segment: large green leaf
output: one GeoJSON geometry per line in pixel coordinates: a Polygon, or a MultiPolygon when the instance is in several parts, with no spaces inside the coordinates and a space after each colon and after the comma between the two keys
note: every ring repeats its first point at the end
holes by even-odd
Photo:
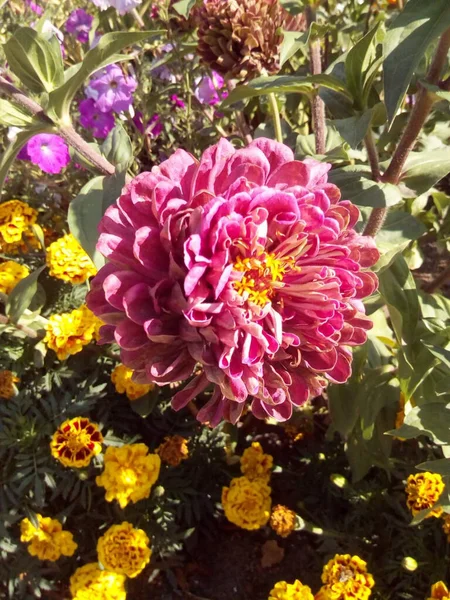
{"type": "Polygon", "coordinates": [[[404,97],[415,70],[431,43],[439,37],[450,25],[450,2],[446,0],[409,0],[400,14],[393,22],[387,32],[384,42],[384,85],[385,99],[389,121],[392,122],[404,97]]]}
{"type": "Polygon", "coordinates": [[[362,110],[366,108],[365,103],[365,86],[367,73],[376,59],[376,35],[378,30],[379,24],[377,25],[353,46],[348,52],[346,56],[345,63],[346,83],[349,90],[353,96],[355,102],[355,106],[362,110]]]}
{"type": "Polygon", "coordinates": [[[418,196],[427,192],[438,182],[450,172],[450,152],[448,148],[445,149],[438,149],[426,152],[414,152],[409,155],[402,172],[401,181],[418,196]]]}
{"type": "Polygon", "coordinates": [[[299,93],[310,94],[314,93],[316,86],[329,88],[351,99],[351,97],[343,82],[332,75],[325,74],[304,76],[292,76],[288,75],[259,77],[244,85],[238,85],[221,104],[223,108],[245,99],[273,93],[299,93]]]}
{"type": "Polygon", "coordinates": [[[27,113],[19,107],[4,99],[0,99],[0,124],[8,127],[10,126],[19,127],[23,128],[29,125],[33,124],[33,116],[27,113]]]}
{"type": "Polygon", "coordinates": [[[283,66],[285,62],[286,62],[295,55],[296,52],[304,45],[304,41],[301,33],[294,31],[283,31],[283,39],[280,50],[280,66],[283,66]]]}
{"type": "Polygon", "coordinates": [[[21,27],[15,33],[3,46],[9,67],[22,83],[33,92],[39,93],[45,91],[50,92],[63,82],[63,65],[60,45],[54,36],[49,40],[30,27],[21,27]]]}
{"type": "Polygon", "coordinates": [[[450,442],[450,405],[442,403],[431,403],[415,407],[408,412],[401,427],[388,433],[400,438],[411,439],[423,435],[431,438],[435,443],[448,445],[450,442]]]}
{"type": "MultiPolygon", "coordinates": [[[[78,90],[94,72],[116,61],[114,58],[117,52],[128,46],[146,39],[152,35],[159,33],[158,31],[145,31],[143,32],[118,32],[108,33],[102,36],[97,46],[87,52],[80,66],[76,69],[72,69],[72,75],[57,89],[52,92],[49,97],[49,101],[48,112],[50,116],[54,115],[58,118],[69,118],[70,106],[72,99],[78,90]]],[[[122,61],[122,55],[119,55],[122,61]]]]}
{"type": "Polygon", "coordinates": [[[119,171],[126,171],[133,161],[133,149],[131,141],[123,126],[118,122],[115,127],[110,131],[101,148],[102,152],[107,159],[116,166],[119,171]]]}
{"type": "Polygon", "coordinates": [[[352,148],[356,148],[362,141],[366,135],[371,124],[372,116],[372,110],[367,110],[358,115],[353,116],[345,119],[337,119],[330,122],[337,130],[341,136],[352,148]]]}
{"type": "Polygon", "coordinates": [[[450,476],[450,458],[445,458],[431,461],[427,461],[418,465],[417,464],[417,468],[422,470],[440,474],[446,477],[450,476]]]}
{"type": "Polygon", "coordinates": [[[176,12],[185,18],[188,18],[190,12],[195,5],[196,4],[196,0],[179,0],[173,4],[173,7],[176,12]]]}
{"type": "Polygon", "coordinates": [[[38,278],[41,273],[46,267],[44,265],[33,272],[23,279],[17,284],[9,295],[8,298],[5,311],[11,322],[16,323],[20,318],[24,312],[30,305],[37,291],[38,282],[38,278]]]}
{"type": "Polygon", "coordinates": [[[377,208],[390,207],[402,201],[402,197],[398,187],[391,184],[377,182],[373,181],[371,172],[365,165],[353,165],[331,170],[329,174],[329,180],[340,188],[341,194],[345,198],[360,206],[377,207],[377,208]]]}
{"type": "Polygon", "coordinates": [[[374,271],[379,271],[389,266],[394,259],[396,255],[403,251],[412,241],[416,240],[427,231],[425,226],[417,219],[407,212],[402,210],[390,211],[382,228],[376,237],[377,246],[381,253],[380,259],[374,267],[374,271]]]}

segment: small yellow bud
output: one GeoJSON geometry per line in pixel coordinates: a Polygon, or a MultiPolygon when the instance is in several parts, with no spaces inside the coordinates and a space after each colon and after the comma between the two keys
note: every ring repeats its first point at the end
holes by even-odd
{"type": "Polygon", "coordinates": [[[418,564],[416,560],[414,558],[407,556],[409,557],[404,557],[401,564],[404,569],[408,571],[413,572],[418,568],[418,564]]]}
{"type": "Polygon", "coordinates": [[[347,479],[343,476],[339,474],[332,474],[330,477],[331,482],[338,487],[342,489],[346,488],[349,485],[347,479]]]}

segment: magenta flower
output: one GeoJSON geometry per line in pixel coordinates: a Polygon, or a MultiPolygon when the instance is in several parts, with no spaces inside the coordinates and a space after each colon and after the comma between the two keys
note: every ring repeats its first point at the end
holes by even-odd
{"type": "Polygon", "coordinates": [[[92,130],[93,137],[105,138],[115,125],[115,120],[112,112],[101,112],[97,107],[95,101],[91,98],[81,101],[79,105],[80,115],[80,122],[83,127],[92,130]]]}
{"type": "Polygon", "coordinates": [[[87,305],[107,324],[101,328],[102,343],[116,341],[121,348],[121,361],[135,371],[136,381],[163,385],[183,380],[202,369],[171,401],[177,411],[202,392],[213,394],[199,410],[198,420],[216,425],[223,419],[236,423],[247,403],[257,418],[289,419],[294,407],[320,394],[328,382],[344,383],[351,375],[352,347],[364,343],[372,323],[366,316],[362,299],[377,289],[377,277],[367,269],[380,257],[372,238],[360,236],[354,229],[360,211],[349,201],[340,201],[340,190],[326,179],[330,166],[311,159],[296,161],[289,147],[261,137],[238,151],[224,139],[204,152],[200,160],[179,149],[168,160],[131,180],[114,206],[108,208],[100,224],[99,250],[109,261],[94,278],[87,305]]]}
{"type": "Polygon", "coordinates": [[[194,93],[199,102],[213,106],[217,104],[228,96],[228,92],[226,89],[222,89],[224,86],[224,80],[222,76],[214,71],[212,73],[212,77],[204,76],[196,81],[197,85],[194,93]]]}
{"type": "Polygon", "coordinates": [[[132,104],[133,100],[132,95],[138,85],[135,78],[131,76],[126,77],[118,65],[110,65],[96,73],[86,89],[86,95],[95,100],[96,106],[101,112],[108,112],[112,111],[119,112],[128,110],[132,104]]]}
{"type": "Polygon", "coordinates": [[[42,171],[52,174],[60,173],[63,168],[70,162],[70,156],[68,148],[66,144],[62,138],[56,135],[43,133],[35,136],[28,141],[27,146],[27,151],[29,159],[32,163],[40,167],[42,171]]]}
{"type": "Polygon", "coordinates": [[[38,16],[42,15],[44,11],[43,8],[36,3],[32,0],[25,0],[25,2],[33,12],[35,12],[38,16]]]}
{"type": "Polygon", "coordinates": [[[89,15],[86,11],[80,8],[75,10],[71,12],[65,26],[68,33],[75,35],[77,40],[82,43],[88,42],[89,38],[89,33],[91,29],[93,20],[93,16],[89,15]]]}
{"type": "Polygon", "coordinates": [[[178,108],[186,108],[186,103],[180,97],[175,94],[173,94],[170,96],[170,100],[175,107],[178,108]]]}
{"type": "Polygon", "coordinates": [[[132,119],[137,129],[143,134],[147,135],[152,138],[158,137],[162,133],[163,128],[159,114],[154,114],[149,120],[145,128],[144,129],[143,117],[141,111],[137,111],[132,119]]]}

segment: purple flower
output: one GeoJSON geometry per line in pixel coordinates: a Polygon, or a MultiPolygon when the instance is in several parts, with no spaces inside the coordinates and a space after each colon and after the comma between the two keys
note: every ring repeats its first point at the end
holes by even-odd
{"type": "Polygon", "coordinates": [[[32,11],[33,11],[39,16],[43,14],[43,8],[41,7],[32,0],[25,0],[25,2],[29,7],[32,11]]]}
{"type": "Polygon", "coordinates": [[[137,82],[135,78],[131,76],[125,77],[120,67],[116,65],[110,65],[97,73],[91,81],[86,89],[86,95],[90,98],[94,99],[97,108],[102,112],[108,112],[112,110],[118,112],[125,111],[129,109],[133,101],[132,95],[137,86],[137,82]]]}
{"type": "Polygon", "coordinates": [[[115,122],[114,116],[112,112],[101,112],[96,105],[95,101],[91,97],[80,102],[79,108],[80,112],[80,122],[82,126],[88,129],[91,129],[94,137],[105,138],[112,129],[114,128],[115,122]]]}
{"type": "Polygon", "coordinates": [[[186,105],[184,101],[175,94],[174,94],[170,96],[170,99],[172,103],[175,107],[184,108],[186,107],[186,105]]]}
{"type": "Polygon", "coordinates": [[[27,145],[27,152],[32,163],[40,167],[42,171],[52,174],[58,174],[70,161],[70,157],[68,148],[62,138],[56,135],[43,133],[45,134],[39,134],[30,139],[27,145]]]}
{"type": "Polygon", "coordinates": [[[224,83],[223,77],[213,70],[212,77],[204,76],[196,81],[197,87],[195,91],[195,95],[199,102],[203,104],[207,104],[211,106],[218,104],[220,101],[228,96],[227,90],[222,90],[224,83]]]}
{"type": "Polygon", "coordinates": [[[70,14],[65,26],[68,33],[76,35],[76,38],[79,42],[84,43],[88,42],[89,37],[89,33],[92,26],[93,18],[92,16],[82,9],[76,9],[70,14]]]}
{"type": "Polygon", "coordinates": [[[141,4],[142,0],[92,0],[94,4],[102,10],[105,10],[110,7],[114,7],[120,14],[124,14],[132,10],[141,4]]]}
{"type": "Polygon", "coordinates": [[[143,121],[142,114],[139,110],[132,119],[137,129],[143,134],[147,135],[152,138],[158,137],[161,133],[163,129],[160,116],[158,114],[154,114],[149,120],[145,128],[143,121]]]}

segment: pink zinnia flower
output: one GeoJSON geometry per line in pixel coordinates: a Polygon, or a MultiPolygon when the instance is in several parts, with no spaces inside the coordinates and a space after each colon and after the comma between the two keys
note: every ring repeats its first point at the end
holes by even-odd
{"type": "Polygon", "coordinates": [[[108,208],[100,224],[99,250],[109,261],[94,279],[87,305],[107,324],[101,328],[102,343],[116,341],[121,348],[121,361],[135,371],[136,382],[164,385],[185,379],[197,373],[187,386],[173,397],[173,407],[178,410],[204,390],[213,392],[198,414],[199,420],[215,425],[223,419],[236,423],[247,403],[257,418],[273,417],[280,421],[290,418],[293,408],[320,394],[328,382],[344,383],[351,375],[352,347],[364,343],[372,322],[366,317],[362,300],[377,288],[377,277],[366,269],[375,263],[379,255],[372,238],[362,237],[353,229],[360,211],[349,201],[341,201],[338,188],[326,180],[330,166],[311,159],[296,161],[289,147],[261,137],[239,151],[224,139],[204,152],[200,160],[179,149],[168,160],[131,180],[114,206],[108,208]]]}
{"type": "Polygon", "coordinates": [[[70,156],[68,147],[62,138],[56,135],[43,133],[35,136],[29,140],[26,147],[29,160],[34,164],[40,167],[42,171],[51,174],[55,174],[60,173],[63,168],[70,162],[70,156]]]}

